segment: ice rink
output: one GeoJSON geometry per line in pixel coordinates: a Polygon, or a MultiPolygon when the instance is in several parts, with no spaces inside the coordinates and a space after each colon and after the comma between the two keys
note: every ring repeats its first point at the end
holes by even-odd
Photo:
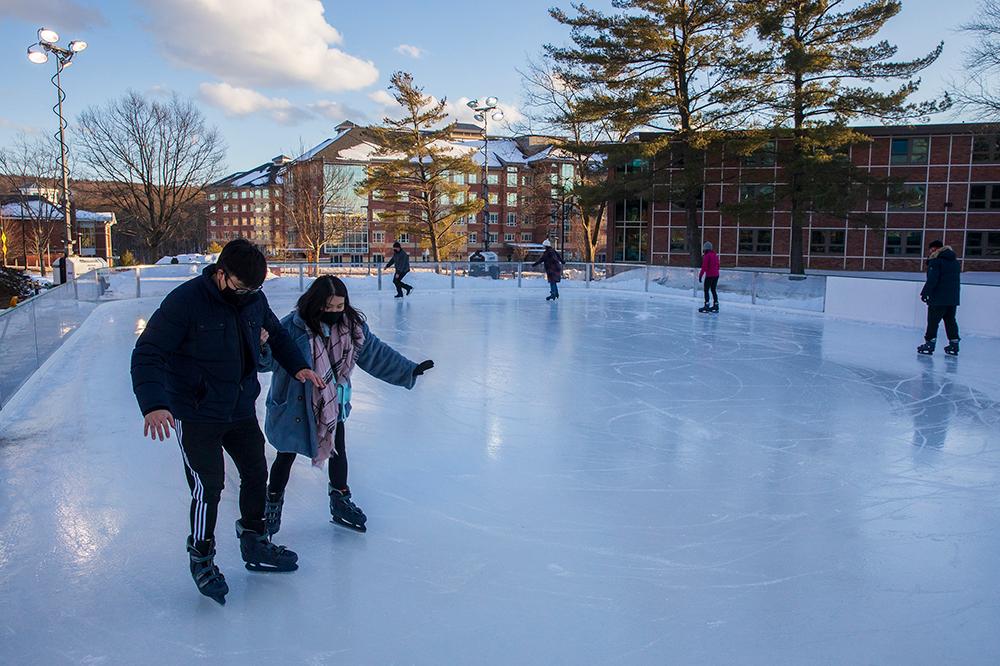
{"type": "MultiPolygon", "coordinates": [[[[158,298],[102,304],[0,414],[0,662],[7,664],[110,663],[326,664],[669,664],[690,663],[997,664],[1000,657],[1000,340],[966,337],[960,358],[918,357],[919,332],[730,306],[717,316],[698,315],[692,301],[575,290],[552,305],[538,292],[417,292],[401,302],[386,292],[357,294],[375,333],[412,359],[437,363],[412,392],[382,384],[357,371],[347,441],[354,498],[370,518],[364,536],[329,524],[325,474],[300,458],[292,472],[279,541],[300,553],[301,569],[286,575],[245,572],[233,532],[238,480],[230,465],[219,518],[219,564],[232,588],[225,608],[199,595],[186,568],[187,490],[177,443],[142,440],[142,422],[128,379],[129,351],[158,298]]],[[[279,316],[290,310],[293,295],[276,293],[271,302],[279,316]]]]}

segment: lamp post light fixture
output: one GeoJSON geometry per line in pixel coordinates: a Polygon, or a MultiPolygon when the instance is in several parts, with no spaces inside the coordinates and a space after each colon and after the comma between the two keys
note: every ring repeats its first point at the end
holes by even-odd
{"type": "Polygon", "coordinates": [[[503,111],[498,108],[498,98],[491,96],[482,101],[475,99],[468,102],[467,106],[476,112],[474,119],[483,124],[484,150],[482,179],[483,219],[483,251],[487,252],[489,248],[489,223],[488,174],[489,152],[488,124],[489,120],[500,121],[504,118],[503,111]]]}
{"type": "MultiPolygon", "coordinates": [[[[64,69],[72,64],[73,57],[87,48],[87,42],[80,40],[71,40],[66,48],[57,45],[60,36],[54,31],[43,27],[37,31],[37,42],[27,48],[27,59],[34,64],[44,64],[48,62],[50,53],[55,57],[56,71],[51,80],[57,91],[57,102],[53,109],[59,120],[59,127],[57,135],[61,150],[60,158],[62,177],[62,204],[65,227],[66,258],[74,255],[74,242],[72,230],[68,176],[67,151],[65,137],[66,122],[63,115],[62,106],[66,96],[61,85],[61,74],[64,69]]],[[[61,281],[66,282],[67,263],[64,258],[60,271],[61,281]]]]}

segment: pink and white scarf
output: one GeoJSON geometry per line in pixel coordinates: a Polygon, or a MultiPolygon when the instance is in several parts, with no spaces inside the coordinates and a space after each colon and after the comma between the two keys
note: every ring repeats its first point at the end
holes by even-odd
{"type": "Polygon", "coordinates": [[[357,354],[364,341],[361,327],[354,327],[346,323],[332,328],[330,338],[314,334],[310,334],[314,370],[323,380],[326,388],[322,389],[313,388],[313,405],[317,428],[317,453],[313,460],[313,465],[320,466],[335,453],[334,441],[337,424],[341,417],[340,395],[346,392],[355,363],[357,354]]]}

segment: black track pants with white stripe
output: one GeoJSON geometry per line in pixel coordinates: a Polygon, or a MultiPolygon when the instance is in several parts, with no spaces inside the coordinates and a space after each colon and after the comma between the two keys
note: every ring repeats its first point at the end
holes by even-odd
{"type": "Polygon", "coordinates": [[[256,418],[230,423],[216,423],[176,422],[183,457],[186,477],[191,491],[191,532],[195,541],[202,542],[213,540],[219,502],[225,479],[224,451],[231,457],[238,471],[240,479],[240,495],[239,502],[242,522],[246,528],[263,533],[264,529],[264,512],[267,475],[267,466],[264,450],[264,437],[256,418]]]}

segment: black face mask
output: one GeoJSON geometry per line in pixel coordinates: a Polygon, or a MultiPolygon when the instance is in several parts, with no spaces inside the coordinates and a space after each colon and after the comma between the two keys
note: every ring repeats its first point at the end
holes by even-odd
{"type": "Polygon", "coordinates": [[[330,326],[335,326],[340,324],[343,319],[344,313],[342,312],[322,312],[320,315],[320,321],[330,326]]]}
{"type": "Polygon", "coordinates": [[[251,301],[257,295],[254,293],[240,294],[231,288],[228,287],[220,292],[223,299],[228,303],[236,307],[241,307],[251,301]]]}

